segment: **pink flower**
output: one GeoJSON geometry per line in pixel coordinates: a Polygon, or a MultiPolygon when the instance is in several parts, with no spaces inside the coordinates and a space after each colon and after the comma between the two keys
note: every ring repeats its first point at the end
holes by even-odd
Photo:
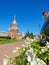
{"type": "Polygon", "coordinates": [[[44,12],[41,14],[45,15],[49,13],[48,12],[44,12]]]}

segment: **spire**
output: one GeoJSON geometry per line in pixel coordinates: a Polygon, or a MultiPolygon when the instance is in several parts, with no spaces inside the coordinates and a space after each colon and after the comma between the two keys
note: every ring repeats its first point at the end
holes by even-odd
{"type": "Polygon", "coordinates": [[[14,16],[14,20],[16,20],[16,16],[14,16]]]}
{"type": "Polygon", "coordinates": [[[16,21],[16,16],[14,16],[14,20],[12,24],[17,24],[16,21]]]}

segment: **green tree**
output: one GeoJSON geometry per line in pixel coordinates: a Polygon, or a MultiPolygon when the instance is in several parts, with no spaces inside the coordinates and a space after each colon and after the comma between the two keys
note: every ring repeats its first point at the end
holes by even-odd
{"type": "Polygon", "coordinates": [[[27,37],[32,38],[33,38],[33,33],[31,32],[30,34],[29,30],[27,33],[26,31],[25,38],[27,37]]]}

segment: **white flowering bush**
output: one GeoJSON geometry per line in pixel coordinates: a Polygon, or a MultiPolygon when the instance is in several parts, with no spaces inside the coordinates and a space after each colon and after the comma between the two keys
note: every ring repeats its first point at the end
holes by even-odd
{"type": "Polygon", "coordinates": [[[36,58],[36,57],[32,48],[30,48],[26,53],[27,57],[27,61],[30,62],[30,65],[46,65],[46,63],[42,60],[40,58],[36,58]]]}
{"type": "Polygon", "coordinates": [[[16,48],[13,52],[13,53],[17,53],[17,51],[20,52],[20,55],[14,58],[10,58],[10,60],[8,57],[9,61],[10,62],[14,65],[49,65],[49,48],[45,46],[40,46],[40,43],[39,45],[40,42],[31,42],[30,44],[29,42],[27,46],[22,45],[22,48],[18,47],[16,47],[16,48]]]}

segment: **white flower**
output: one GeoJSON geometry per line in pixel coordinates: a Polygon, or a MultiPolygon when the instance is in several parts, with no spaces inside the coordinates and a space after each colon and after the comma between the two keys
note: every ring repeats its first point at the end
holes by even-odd
{"type": "Polygon", "coordinates": [[[12,53],[14,53],[18,52],[18,50],[13,50],[12,53]]]}
{"type": "Polygon", "coordinates": [[[26,40],[29,41],[31,39],[28,37],[26,37],[26,40]]]}
{"type": "MultiPolygon", "coordinates": [[[[46,65],[46,63],[42,60],[40,58],[36,58],[34,55],[33,51],[34,51],[31,47],[26,53],[27,57],[27,61],[30,62],[30,65],[46,65]]],[[[42,52],[45,52],[44,48],[43,50],[42,48],[42,52]]]]}
{"type": "Polygon", "coordinates": [[[27,57],[27,61],[30,62],[33,60],[33,49],[31,47],[26,53],[27,57]]]}
{"type": "Polygon", "coordinates": [[[42,60],[41,60],[38,58],[34,58],[33,61],[30,62],[30,65],[46,65],[46,63],[42,60]]]}
{"type": "Polygon", "coordinates": [[[41,54],[43,52],[40,51],[39,53],[41,54]]]}
{"type": "Polygon", "coordinates": [[[7,58],[3,59],[3,65],[7,65],[8,61],[5,59],[7,58]]]}
{"type": "Polygon", "coordinates": [[[49,48],[49,42],[47,42],[46,46],[49,48]]]}
{"type": "Polygon", "coordinates": [[[28,63],[29,62],[31,62],[31,57],[29,55],[27,58],[28,63]]]}
{"type": "Polygon", "coordinates": [[[37,61],[38,65],[46,65],[46,63],[42,60],[38,58],[36,58],[36,63],[37,61]]]}
{"type": "Polygon", "coordinates": [[[34,39],[30,39],[31,42],[34,42],[34,39]]]}
{"type": "Polygon", "coordinates": [[[34,61],[31,61],[30,65],[34,65],[34,61]]]}
{"type": "Polygon", "coordinates": [[[44,53],[45,53],[45,49],[41,49],[41,52],[44,53]]]}
{"type": "Polygon", "coordinates": [[[30,54],[29,53],[29,52],[33,54],[33,48],[29,48],[31,49],[27,50],[26,55],[30,54]]]}

